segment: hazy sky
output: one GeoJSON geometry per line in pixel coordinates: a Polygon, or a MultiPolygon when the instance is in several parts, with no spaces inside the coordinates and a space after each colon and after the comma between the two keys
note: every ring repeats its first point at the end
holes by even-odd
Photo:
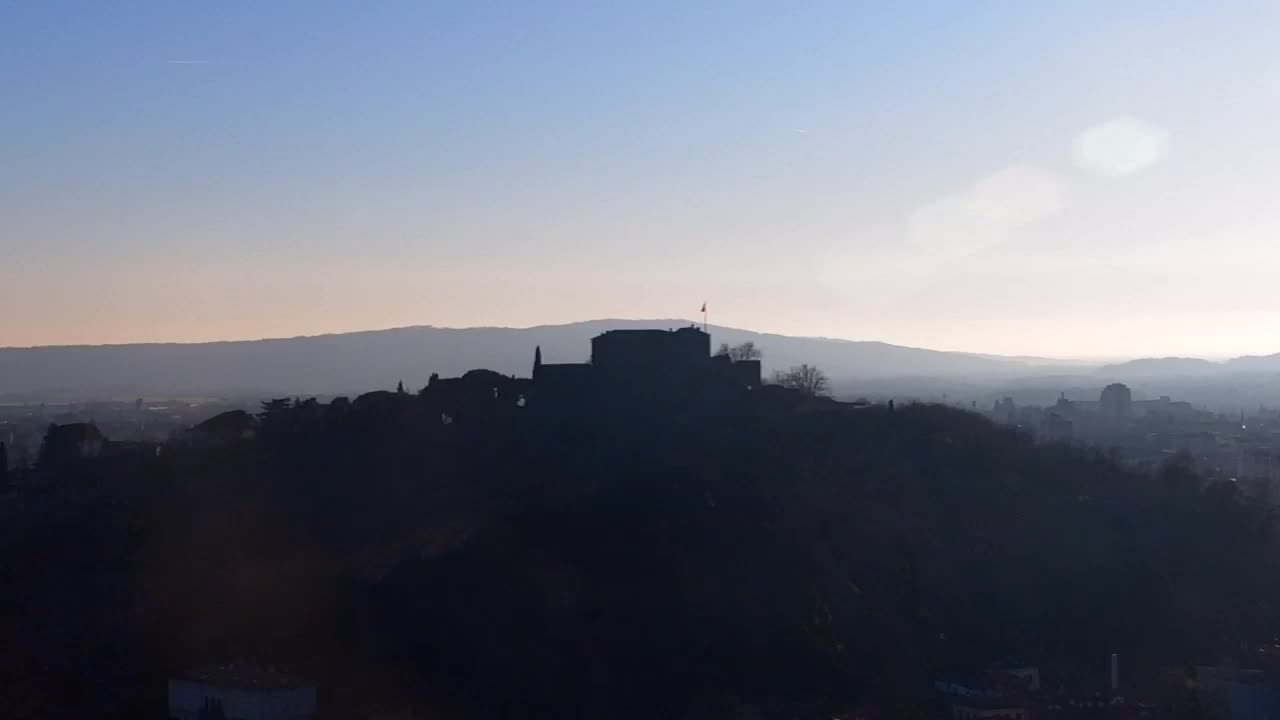
{"type": "Polygon", "coordinates": [[[605,317],[694,317],[705,298],[714,323],[777,332],[878,340],[945,349],[1052,355],[1272,353],[1280,346],[1280,3],[1184,2],[659,2],[229,2],[0,0],[0,345],[249,338],[408,325],[526,325],[605,317]]]}

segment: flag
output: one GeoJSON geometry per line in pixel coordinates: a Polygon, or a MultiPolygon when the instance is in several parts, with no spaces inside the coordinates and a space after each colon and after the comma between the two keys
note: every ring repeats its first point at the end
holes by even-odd
{"type": "Polygon", "coordinates": [[[705,300],[702,305],[701,312],[703,313],[707,313],[707,308],[705,300]]]}

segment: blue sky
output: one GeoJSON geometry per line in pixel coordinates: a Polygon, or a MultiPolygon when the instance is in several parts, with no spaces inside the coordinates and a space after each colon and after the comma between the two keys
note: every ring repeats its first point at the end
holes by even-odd
{"type": "Polygon", "coordinates": [[[1280,351],[1269,331],[1280,317],[1276,202],[1280,92],[1279,10],[1270,3],[675,3],[0,2],[0,345],[263,337],[407,325],[525,325],[591,318],[692,316],[706,298],[715,322],[777,332],[871,339],[946,349],[1079,356],[1280,351]]]}

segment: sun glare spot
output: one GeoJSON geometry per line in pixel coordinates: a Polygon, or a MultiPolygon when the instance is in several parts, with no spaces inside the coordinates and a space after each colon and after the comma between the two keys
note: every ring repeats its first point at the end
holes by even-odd
{"type": "Polygon", "coordinates": [[[1168,153],[1169,134],[1160,128],[1128,116],[1120,116],[1082,132],[1076,139],[1074,146],[1074,160],[1078,167],[1106,176],[1125,176],[1139,172],[1159,162],[1168,153]]]}

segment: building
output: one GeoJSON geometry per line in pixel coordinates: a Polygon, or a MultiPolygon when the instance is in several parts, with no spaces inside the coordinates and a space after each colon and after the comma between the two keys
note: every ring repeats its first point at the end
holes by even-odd
{"type": "Polygon", "coordinates": [[[724,355],[712,356],[710,335],[695,325],[672,330],[648,329],[609,330],[591,339],[591,360],[586,363],[552,364],[542,362],[541,347],[535,349],[532,378],[535,390],[555,392],[598,391],[654,396],[699,388],[754,389],[761,385],[762,372],[760,360],[734,360],[724,355]]]}
{"type": "MultiPolygon", "coordinates": [[[[590,360],[582,363],[545,363],[540,345],[534,349],[531,378],[508,376],[488,370],[472,370],[458,378],[442,378],[433,374],[420,399],[448,425],[457,420],[529,407],[532,413],[571,416],[597,408],[601,403],[633,409],[609,415],[620,422],[630,422],[693,403],[730,412],[744,396],[740,393],[762,387],[762,370],[760,360],[735,360],[727,355],[712,355],[710,335],[696,325],[672,330],[635,329],[606,331],[592,339],[590,360]]],[[[399,396],[387,392],[388,401],[399,396]]]]}
{"type": "Polygon", "coordinates": [[[591,364],[595,375],[608,384],[655,384],[694,379],[706,374],[710,367],[711,343],[709,334],[696,327],[684,327],[671,332],[658,329],[609,330],[591,340],[591,364]]]}
{"type": "Polygon", "coordinates": [[[1121,383],[1113,383],[1108,385],[1102,390],[1099,400],[1099,407],[1104,414],[1113,418],[1126,418],[1132,416],[1132,394],[1129,387],[1121,383]]]}
{"type": "Polygon", "coordinates": [[[168,695],[169,720],[203,720],[214,717],[230,720],[301,720],[312,717],[316,709],[316,687],[282,674],[253,665],[234,664],[206,668],[169,682],[168,695]]]}
{"type": "Polygon", "coordinates": [[[55,465],[99,456],[102,452],[106,441],[103,435],[94,423],[70,423],[59,425],[51,425],[45,435],[41,448],[39,461],[43,464],[55,465]]]}
{"type": "Polygon", "coordinates": [[[992,416],[995,421],[1007,425],[1016,425],[1018,420],[1017,408],[1012,397],[1006,396],[994,404],[992,411],[992,416]]]}
{"type": "Polygon", "coordinates": [[[940,701],[939,716],[949,716],[950,720],[1146,720],[1157,715],[1157,707],[1126,696],[1121,687],[1119,655],[1111,654],[1105,673],[1095,673],[1098,667],[1078,666],[1071,668],[1059,667],[1043,679],[1039,666],[1011,663],[1000,664],[967,682],[943,681],[934,684],[940,701]]]}
{"type": "Polygon", "coordinates": [[[1195,419],[1198,412],[1189,402],[1181,401],[1174,401],[1168,396],[1161,396],[1154,400],[1133,401],[1132,406],[1136,416],[1156,420],[1162,420],[1168,422],[1187,422],[1195,419]]]}
{"type": "Polygon", "coordinates": [[[1243,492],[1248,496],[1269,502],[1280,500],[1280,453],[1270,448],[1248,447],[1235,448],[1236,462],[1234,476],[1243,492]]]}
{"type": "Polygon", "coordinates": [[[1027,706],[1021,699],[1010,697],[984,697],[977,696],[955,701],[951,707],[951,720],[1027,720],[1027,706]]]}
{"type": "MultiPolygon", "coordinates": [[[[942,708],[951,720],[1028,720],[1029,678],[989,677],[975,684],[940,681],[935,683],[935,690],[941,694],[942,708]],[[1006,682],[1012,679],[1013,683],[1006,682]]],[[[1037,670],[1034,680],[1038,685],[1039,679],[1037,670]]]]}
{"type": "Polygon", "coordinates": [[[1050,411],[1043,414],[1038,436],[1042,442],[1051,443],[1072,443],[1074,436],[1074,427],[1073,422],[1057,412],[1050,411]]]}
{"type": "Polygon", "coordinates": [[[1196,694],[1204,717],[1210,720],[1269,720],[1280,716],[1280,685],[1272,672],[1262,670],[1204,666],[1198,666],[1196,670],[1196,694]]]}

